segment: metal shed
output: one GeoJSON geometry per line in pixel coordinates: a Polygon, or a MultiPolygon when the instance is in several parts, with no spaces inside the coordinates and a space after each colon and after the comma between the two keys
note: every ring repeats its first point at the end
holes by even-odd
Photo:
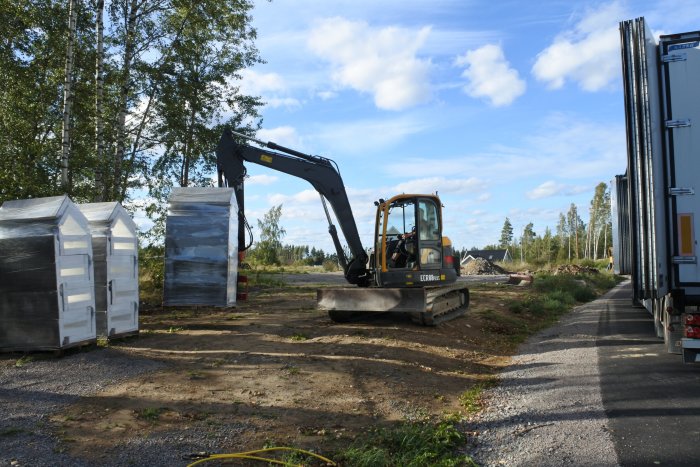
{"type": "Polygon", "coordinates": [[[79,204],[78,207],[88,221],[92,240],[94,267],[96,314],[96,330],[98,336],[117,337],[138,333],[138,312],[139,300],[138,277],[138,244],[136,226],[129,213],[117,202],[79,204]]]}
{"type": "Polygon", "coordinates": [[[236,304],[236,293],[238,260],[237,251],[237,206],[232,188],[174,188],[170,197],[166,222],[164,295],[164,305],[169,306],[191,305],[232,306],[236,304]]]}
{"type": "Polygon", "coordinates": [[[7,201],[0,208],[0,350],[56,350],[91,342],[96,340],[94,285],[91,239],[87,221],[74,203],[66,195],[55,197],[7,201]]]}

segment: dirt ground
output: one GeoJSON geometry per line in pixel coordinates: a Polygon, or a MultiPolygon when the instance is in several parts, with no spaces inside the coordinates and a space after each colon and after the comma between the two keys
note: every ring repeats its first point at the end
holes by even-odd
{"type": "Polygon", "coordinates": [[[507,361],[513,346],[493,331],[493,324],[484,317],[507,312],[506,299],[525,293],[523,288],[498,284],[478,285],[471,288],[471,306],[465,316],[432,328],[419,326],[398,315],[380,315],[358,322],[338,324],[314,308],[317,285],[306,281],[295,285],[258,287],[251,290],[248,299],[232,309],[142,309],[140,337],[108,344],[119,351],[166,362],[166,369],[109,388],[52,417],[52,421],[65,439],[67,448],[73,455],[96,461],[129,438],[164,430],[199,430],[213,435],[220,427],[235,424],[244,428],[238,436],[228,438],[218,452],[235,452],[271,445],[293,446],[328,453],[346,446],[368,427],[447,413],[462,413],[459,397],[475,383],[492,377],[507,361]]]}

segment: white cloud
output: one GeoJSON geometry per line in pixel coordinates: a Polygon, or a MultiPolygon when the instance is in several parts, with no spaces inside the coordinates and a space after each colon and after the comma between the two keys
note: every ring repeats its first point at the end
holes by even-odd
{"type": "Polygon", "coordinates": [[[608,86],[619,74],[619,40],[618,21],[627,15],[619,2],[614,2],[595,10],[590,10],[572,29],[557,36],[551,45],[538,54],[537,59],[532,69],[533,75],[539,80],[545,82],[552,89],[560,89],[568,79],[577,82],[581,88],[587,91],[598,91],[608,86]]]}
{"type": "Polygon", "coordinates": [[[541,184],[532,190],[526,193],[526,196],[530,199],[541,199],[561,195],[570,196],[591,191],[592,187],[582,186],[574,186],[563,184],[550,180],[541,184]]]}
{"type": "Polygon", "coordinates": [[[266,142],[271,141],[283,146],[295,149],[302,147],[301,139],[294,128],[290,126],[281,126],[281,127],[262,129],[258,130],[255,138],[266,142]]]}
{"type": "Polygon", "coordinates": [[[434,193],[437,191],[440,193],[471,193],[483,191],[486,187],[486,183],[474,177],[466,179],[447,179],[443,177],[431,177],[426,178],[411,180],[401,183],[393,187],[391,191],[397,193],[434,193]]]}
{"type": "Polygon", "coordinates": [[[320,198],[318,192],[313,189],[309,189],[290,195],[277,193],[268,195],[268,202],[272,205],[277,205],[281,204],[295,206],[303,205],[303,204],[320,202],[320,198]]]}
{"type": "Polygon", "coordinates": [[[329,100],[334,98],[337,97],[337,93],[333,91],[322,91],[317,93],[317,96],[323,100],[329,100]]]}
{"type": "Polygon", "coordinates": [[[488,99],[493,106],[502,106],[511,104],[514,100],[525,92],[526,86],[525,81],[520,78],[517,70],[513,69],[505,58],[502,48],[498,45],[490,44],[477,49],[469,51],[455,60],[455,66],[467,66],[461,75],[469,81],[463,88],[464,92],[471,97],[488,99]]]}
{"type": "Polygon", "coordinates": [[[240,84],[241,90],[244,94],[257,95],[261,95],[270,92],[277,92],[286,91],[287,87],[283,78],[278,73],[260,73],[250,69],[245,69],[241,71],[242,80],[240,84]]]}
{"type": "Polygon", "coordinates": [[[406,137],[420,133],[429,128],[434,124],[421,116],[411,115],[403,115],[398,117],[357,120],[338,123],[330,123],[322,126],[314,135],[308,137],[319,142],[314,147],[331,149],[333,154],[350,154],[356,157],[360,155],[374,153],[403,141],[406,137]]]}
{"type": "Polygon", "coordinates": [[[534,189],[526,193],[526,196],[530,199],[540,199],[553,196],[560,194],[565,190],[566,186],[562,184],[557,183],[553,181],[548,181],[543,183],[534,189]]]}
{"type": "Polygon", "coordinates": [[[430,27],[425,27],[417,31],[397,27],[373,28],[366,23],[351,21],[338,17],[321,20],[309,34],[308,43],[311,50],[320,57],[330,62],[333,68],[332,78],[341,86],[372,94],[377,108],[388,110],[401,110],[428,101],[431,97],[431,89],[429,81],[430,61],[418,58],[417,53],[430,33],[430,27]]]}
{"type": "Polygon", "coordinates": [[[271,185],[277,182],[279,178],[275,176],[263,174],[259,174],[257,175],[253,175],[249,177],[245,180],[246,185],[260,185],[264,186],[271,185]]]}
{"type": "Polygon", "coordinates": [[[286,96],[290,92],[289,87],[284,78],[277,73],[260,73],[250,69],[243,69],[241,73],[242,78],[239,84],[243,94],[261,96],[267,107],[278,108],[282,107],[291,108],[297,108],[301,106],[301,102],[295,98],[286,96]]]}

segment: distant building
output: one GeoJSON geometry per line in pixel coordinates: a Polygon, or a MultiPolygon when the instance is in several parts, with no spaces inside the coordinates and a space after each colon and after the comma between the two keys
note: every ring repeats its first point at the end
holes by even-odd
{"type": "Polygon", "coordinates": [[[465,265],[477,257],[485,259],[491,262],[512,262],[512,257],[508,249],[500,249],[496,250],[474,250],[467,252],[461,260],[461,265],[465,265]]]}

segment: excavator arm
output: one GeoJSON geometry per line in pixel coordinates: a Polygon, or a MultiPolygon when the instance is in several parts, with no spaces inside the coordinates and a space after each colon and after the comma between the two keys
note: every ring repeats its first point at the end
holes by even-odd
{"type": "Polygon", "coordinates": [[[322,157],[309,155],[269,142],[265,143],[227,129],[223,133],[216,151],[219,186],[233,187],[238,206],[238,236],[239,252],[245,249],[244,181],[246,174],[244,162],[255,163],[308,181],[319,193],[329,224],[329,229],[340,264],[343,268],[346,280],[350,283],[363,287],[370,285],[371,275],[366,266],[368,257],[361,243],[357,227],[339,170],[333,161],[322,157]],[[349,261],[340,242],[337,231],[331,220],[326,204],[326,199],[331,206],[353,257],[349,261]],[[234,134],[241,139],[251,140],[274,151],[242,144],[234,139],[234,134]]]}

